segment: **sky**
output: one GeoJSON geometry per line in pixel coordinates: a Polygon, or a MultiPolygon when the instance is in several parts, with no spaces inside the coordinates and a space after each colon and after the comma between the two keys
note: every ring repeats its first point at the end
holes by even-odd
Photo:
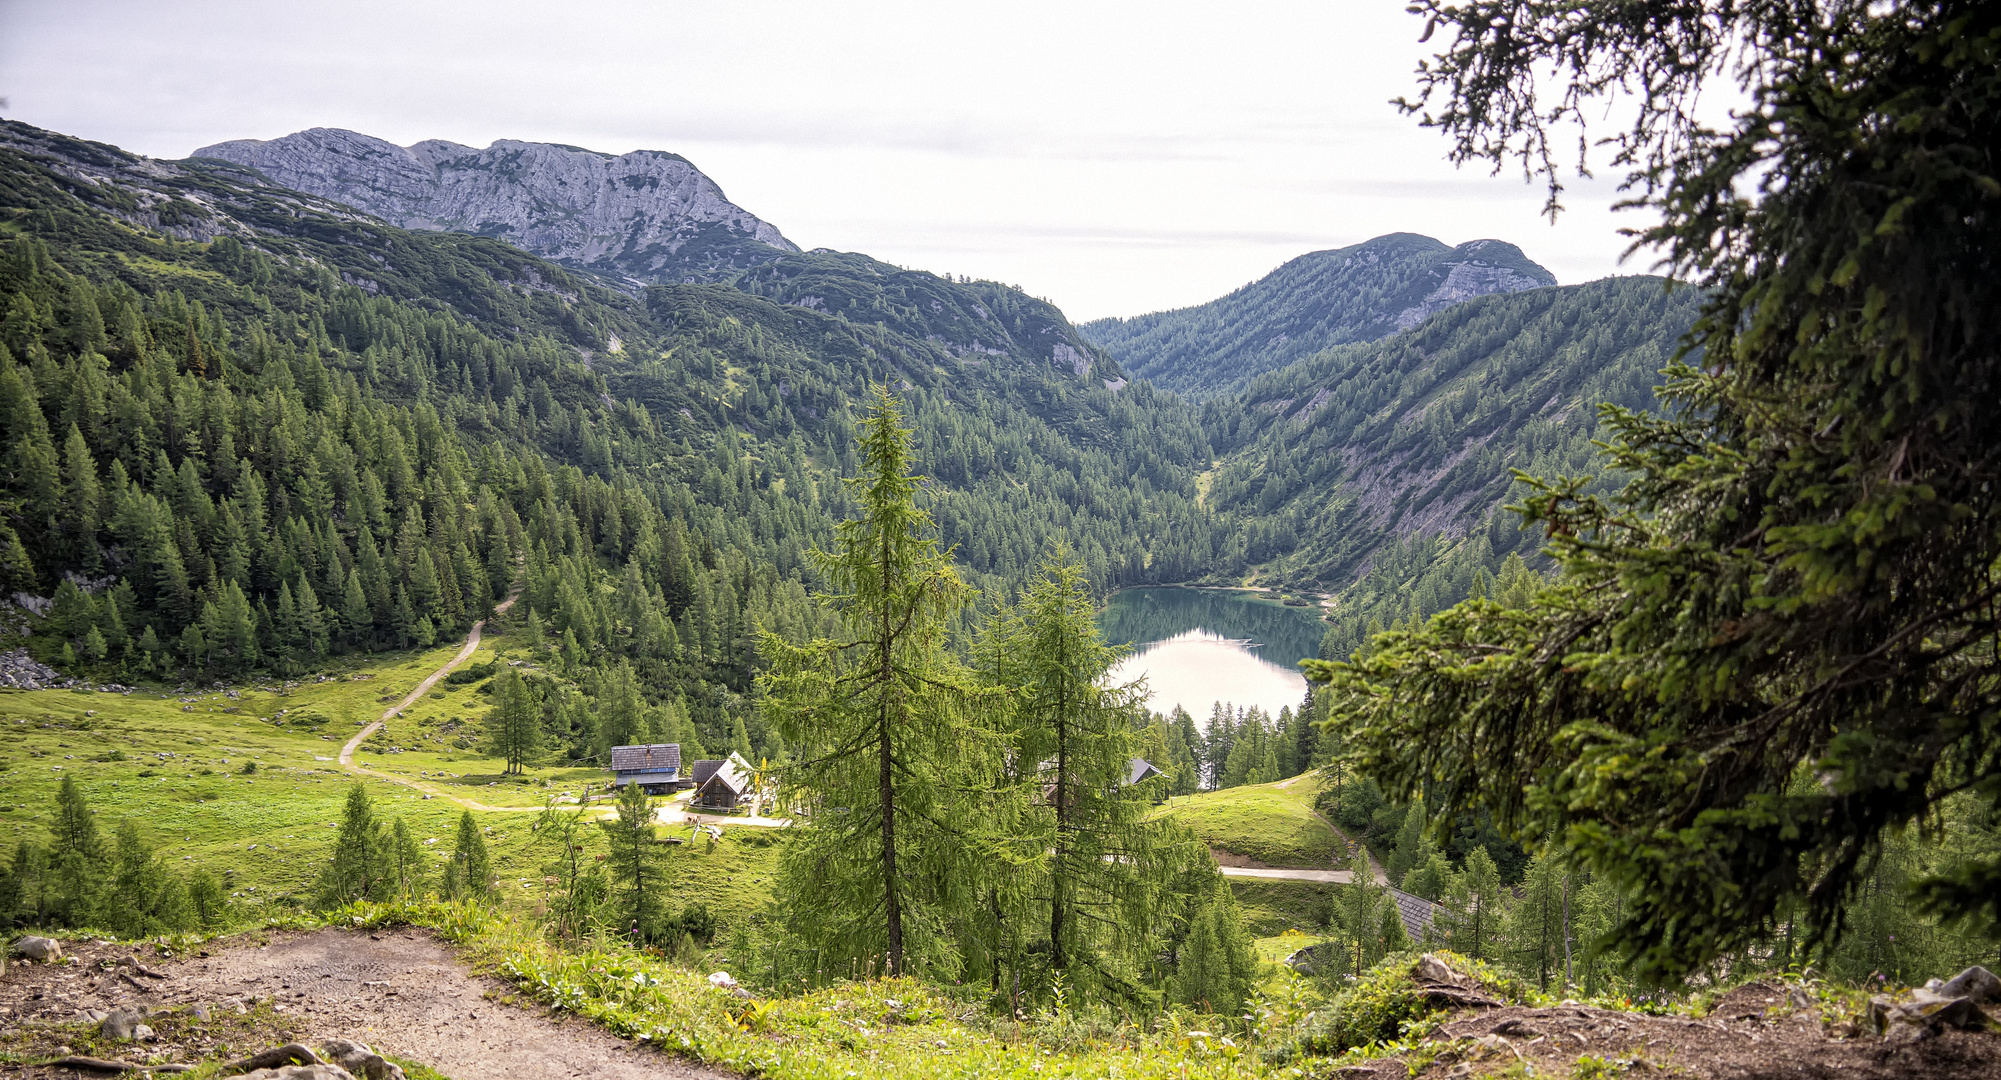
{"type": "Polygon", "coordinates": [[[118,0],[0,0],[0,114],[164,159],[231,138],[272,138],[313,126],[351,128],[404,145],[435,137],[481,147],[502,138],[557,142],[603,151],[670,150],[690,158],[736,203],[775,225],[800,247],[860,251],[906,267],[1006,281],[1057,303],[1075,321],[1200,304],[1261,276],[1292,257],[1403,230],[1457,243],[1490,237],[1514,242],[1566,284],[1651,269],[1645,255],[1620,263],[1634,215],[1610,210],[1618,194],[1608,179],[1573,182],[1556,225],[1540,215],[1545,192],[1520,175],[1451,165],[1446,140],[1387,103],[1415,90],[1414,66],[1444,41],[1418,44],[1421,25],[1398,0],[1216,3],[864,2],[485,0],[480,3],[118,0]]]}

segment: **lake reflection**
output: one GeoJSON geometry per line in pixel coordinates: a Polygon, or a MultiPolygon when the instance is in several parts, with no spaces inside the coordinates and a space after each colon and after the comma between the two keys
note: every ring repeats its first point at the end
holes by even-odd
{"type": "Polygon", "coordinates": [[[1312,609],[1292,608],[1231,592],[1178,588],[1128,589],[1115,594],[1098,621],[1108,643],[1134,643],[1137,652],[1112,671],[1115,681],[1147,678],[1150,708],[1166,714],[1179,704],[1199,721],[1206,721],[1214,703],[1221,700],[1240,707],[1258,705],[1275,717],[1281,707],[1298,707],[1307,687],[1296,661],[1316,655],[1324,626],[1312,609]]]}

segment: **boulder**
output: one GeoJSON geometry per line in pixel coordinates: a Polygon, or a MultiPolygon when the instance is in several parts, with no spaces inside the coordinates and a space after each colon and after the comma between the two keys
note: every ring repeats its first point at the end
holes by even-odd
{"type": "Polygon", "coordinates": [[[63,953],[60,942],[49,938],[30,935],[21,938],[14,943],[14,951],[19,955],[35,961],[51,962],[61,960],[63,953]]]}
{"type": "Polygon", "coordinates": [[[238,1080],[357,1080],[351,1073],[335,1065],[321,1063],[312,1065],[296,1065],[259,1069],[247,1073],[231,1074],[238,1080]]]}
{"type": "Polygon", "coordinates": [[[143,1030],[149,1036],[152,1030],[143,1023],[147,1013],[144,1008],[125,1007],[112,1010],[101,1020],[100,1027],[101,1034],[108,1039],[121,1042],[145,1038],[139,1033],[143,1030]]]}
{"type": "Polygon", "coordinates": [[[1966,969],[1940,986],[1936,992],[1943,997],[1964,997],[1978,1004],[1989,1000],[2001,1000],[2001,979],[1982,966],[1975,965],[1966,969]]]}
{"type": "Polygon", "coordinates": [[[406,1080],[404,1072],[396,1065],[386,1060],[367,1045],[343,1038],[332,1038],[324,1041],[321,1046],[322,1056],[356,1077],[368,1080],[406,1080]]]}
{"type": "Polygon", "coordinates": [[[1457,985],[1466,981],[1464,976],[1434,954],[1425,952],[1419,959],[1413,969],[1413,976],[1422,982],[1457,985]]]}
{"type": "Polygon", "coordinates": [[[1945,996],[1928,989],[1920,988],[1901,1001],[1888,995],[1875,995],[1869,1001],[1865,1011],[1865,1026],[1872,1032],[1891,1042],[1916,1042],[1932,1037],[1945,1027],[1980,1027],[1986,1022],[1977,1004],[1966,996],[1945,996]]]}

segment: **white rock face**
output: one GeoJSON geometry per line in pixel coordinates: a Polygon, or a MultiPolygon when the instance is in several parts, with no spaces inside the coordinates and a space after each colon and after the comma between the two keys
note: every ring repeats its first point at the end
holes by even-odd
{"type": "Polygon", "coordinates": [[[537,255],[642,281],[704,280],[799,250],[773,226],[727,200],[718,186],[684,157],[660,151],[639,151],[619,156],[553,144],[501,140],[483,150],[435,139],[406,147],[342,129],[316,128],[268,141],[238,140],[200,148],[193,156],[219,158],[255,168],[276,184],[342,202],[405,228],[472,233],[496,237],[537,255]]]}
{"type": "Polygon", "coordinates": [[[1519,291],[1547,286],[1551,283],[1509,266],[1498,265],[1481,260],[1479,250],[1493,241],[1476,241],[1457,249],[1468,257],[1466,261],[1443,264],[1449,267],[1444,281],[1418,303],[1399,312],[1393,323],[1399,331],[1409,329],[1435,313],[1475,297],[1498,293],[1519,291]]]}

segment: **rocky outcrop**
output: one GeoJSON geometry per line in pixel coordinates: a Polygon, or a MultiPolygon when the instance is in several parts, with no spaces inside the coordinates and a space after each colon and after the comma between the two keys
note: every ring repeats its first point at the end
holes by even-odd
{"type": "Polygon", "coordinates": [[[347,204],[405,228],[489,235],[551,260],[610,273],[637,282],[712,281],[798,249],[777,228],[728,201],[717,184],[683,157],[662,151],[638,151],[618,156],[555,144],[501,140],[482,150],[437,139],[405,147],[342,129],[314,128],[269,141],[237,140],[200,148],[194,158],[217,158],[254,168],[275,184],[347,204]]]}
{"type": "Polygon", "coordinates": [[[1869,1000],[1865,1013],[1865,1023],[1872,1032],[1891,1042],[1915,1042],[1934,1037],[1946,1028],[1982,1029],[1989,1022],[1981,1007],[1984,1003],[2001,999],[2001,981],[1984,967],[1975,966],[1967,969],[1948,982],[1935,979],[1899,998],[1888,995],[1876,995],[1869,1000]]]}
{"type": "Polygon", "coordinates": [[[1400,311],[1389,322],[1399,331],[1410,329],[1433,314],[1467,300],[1486,295],[1544,287],[1554,284],[1554,279],[1545,271],[1538,275],[1521,266],[1522,256],[1517,248],[1496,241],[1482,240],[1464,244],[1453,250],[1455,256],[1464,256],[1462,261],[1445,260],[1437,264],[1434,272],[1443,271],[1445,279],[1420,301],[1400,311]],[[1505,259],[1497,262],[1483,254],[1490,248],[1506,248],[1505,259]]]}
{"type": "Polygon", "coordinates": [[[74,685],[75,681],[34,660],[24,648],[0,653],[0,688],[8,689],[31,690],[58,688],[74,685]]]}

